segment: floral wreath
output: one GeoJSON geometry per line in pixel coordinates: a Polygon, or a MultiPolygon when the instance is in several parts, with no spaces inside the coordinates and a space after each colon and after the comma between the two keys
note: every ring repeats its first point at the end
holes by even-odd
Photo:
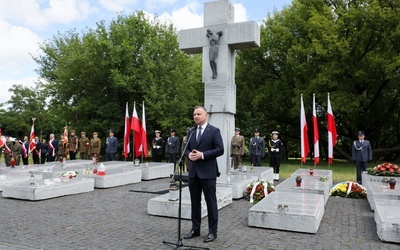
{"type": "Polygon", "coordinates": [[[367,172],[372,175],[383,176],[400,176],[400,170],[399,166],[396,165],[391,163],[386,162],[376,166],[373,168],[369,168],[368,167],[367,172]]]}
{"type": "Polygon", "coordinates": [[[275,191],[274,183],[271,181],[266,181],[262,179],[254,181],[247,185],[245,195],[252,203],[256,203],[262,199],[267,195],[272,192],[275,191]]]}
{"type": "Polygon", "coordinates": [[[367,197],[367,193],[366,188],[359,184],[355,182],[352,182],[349,181],[345,182],[341,182],[335,185],[331,190],[331,196],[337,196],[351,198],[362,199],[367,197]]]}

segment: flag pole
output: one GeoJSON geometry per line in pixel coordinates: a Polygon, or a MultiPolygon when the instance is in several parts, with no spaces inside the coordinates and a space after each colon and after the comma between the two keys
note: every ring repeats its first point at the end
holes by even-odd
{"type": "MultiPolygon", "coordinates": [[[[143,136],[141,136],[142,153],[141,156],[141,162],[144,163],[144,156],[145,152],[144,151],[144,147],[143,136]]],[[[144,101],[142,101],[142,110],[143,108],[142,115],[142,123],[143,125],[143,121],[144,117],[143,119],[144,105],[144,101]]],[[[147,128],[146,129],[147,131],[147,128]]]]}
{"type": "MultiPolygon", "coordinates": [[[[135,139],[134,141],[135,132],[133,132],[132,135],[132,163],[134,166],[135,152],[135,139]]],[[[136,101],[135,103],[134,101],[134,106],[133,110],[135,110],[136,101]]],[[[132,115],[132,122],[133,120],[133,113],[132,115]]],[[[132,124],[131,125],[132,127],[132,124]]]]}

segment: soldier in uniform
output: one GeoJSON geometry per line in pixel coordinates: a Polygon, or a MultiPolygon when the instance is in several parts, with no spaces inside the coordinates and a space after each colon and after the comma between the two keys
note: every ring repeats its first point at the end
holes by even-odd
{"type": "Polygon", "coordinates": [[[282,157],[282,153],[283,143],[278,137],[279,133],[278,131],[272,131],[272,138],[268,141],[268,145],[270,161],[270,167],[272,167],[274,171],[274,181],[279,181],[279,174],[280,162],[282,157]]]}
{"type": "Polygon", "coordinates": [[[68,152],[68,142],[67,144],[64,140],[64,134],[61,134],[58,146],[57,160],[61,161],[60,162],[64,159],[62,158],[67,158],[68,152]]]}
{"type": "Polygon", "coordinates": [[[161,162],[161,157],[164,150],[164,141],[162,137],[160,137],[161,131],[157,130],[155,132],[155,137],[153,140],[152,147],[152,151],[153,161],[156,162],[161,162]]]}
{"type": "Polygon", "coordinates": [[[49,147],[48,160],[46,161],[50,162],[54,162],[58,152],[58,142],[55,138],[54,134],[50,134],[49,139],[48,145],[49,147]]]}
{"type": "Polygon", "coordinates": [[[86,133],[82,131],[81,134],[81,138],[79,138],[78,148],[80,153],[80,159],[87,159],[88,157],[89,146],[90,144],[89,140],[86,136],[86,133]]]}
{"type": "Polygon", "coordinates": [[[16,138],[13,146],[13,154],[15,162],[15,165],[18,166],[20,165],[20,156],[21,148],[21,144],[18,138],[16,138]]]}
{"type": "Polygon", "coordinates": [[[5,137],[6,141],[4,145],[5,149],[4,152],[4,156],[6,167],[10,167],[10,162],[13,155],[13,144],[11,140],[10,141],[10,136],[6,135],[5,137]]]}
{"type": "Polygon", "coordinates": [[[113,161],[115,160],[115,156],[117,152],[118,144],[118,140],[115,136],[114,138],[114,132],[115,131],[111,130],[109,132],[109,137],[107,137],[106,142],[106,160],[109,161],[113,161]]]}
{"type": "Polygon", "coordinates": [[[367,170],[368,164],[368,162],[372,161],[372,151],[370,142],[367,140],[365,140],[365,132],[363,131],[359,131],[358,134],[358,140],[353,141],[352,150],[352,159],[356,164],[356,175],[357,183],[362,184],[362,172],[367,170]]]}
{"type": "Polygon", "coordinates": [[[232,137],[230,151],[230,156],[232,157],[233,161],[233,167],[234,169],[238,169],[241,164],[242,160],[242,156],[244,155],[245,143],[244,138],[241,134],[240,136],[240,130],[239,128],[235,128],[235,135],[232,137]]]}
{"type": "Polygon", "coordinates": [[[76,159],[76,155],[78,147],[78,136],[75,135],[75,130],[71,130],[70,132],[70,136],[68,141],[69,143],[68,149],[69,151],[70,160],[74,160],[76,159]]]}
{"type": "Polygon", "coordinates": [[[175,136],[175,131],[174,129],[170,129],[170,137],[167,138],[166,150],[166,154],[167,152],[169,158],[168,161],[170,163],[174,163],[174,169],[176,169],[176,157],[180,150],[180,143],[179,138],[175,136]]]}
{"type": "Polygon", "coordinates": [[[93,134],[93,138],[90,141],[89,155],[91,155],[93,157],[100,157],[101,144],[101,140],[102,139],[98,138],[98,132],[94,132],[93,134]]]}
{"type": "Polygon", "coordinates": [[[265,140],[260,135],[260,131],[257,129],[256,129],[253,131],[254,135],[255,136],[250,139],[250,152],[251,162],[252,166],[261,166],[261,159],[265,157],[265,140]]]}

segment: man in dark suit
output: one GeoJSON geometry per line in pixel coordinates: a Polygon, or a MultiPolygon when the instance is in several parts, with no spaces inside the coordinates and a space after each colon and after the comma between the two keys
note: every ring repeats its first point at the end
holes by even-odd
{"type": "Polygon", "coordinates": [[[363,131],[359,131],[358,134],[358,140],[353,141],[352,150],[352,158],[355,163],[356,163],[357,177],[357,183],[362,184],[362,177],[361,179],[362,172],[367,170],[368,162],[373,160],[372,159],[372,151],[371,146],[369,141],[364,139],[365,137],[365,132],[363,131]]]}
{"type": "Polygon", "coordinates": [[[56,157],[58,153],[58,142],[55,138],[54,134],[50,134],[49,139],[48,145],[49,147],[48,160],[46,161],[50,162],[54,162],[56,157]]]}
{"type": "Polygon", "coordinates": [[[223,141],[221,135],[220,130],[212,125],[208,124],[207,119],[208,114],[205,108],[201,106],[195,106],[193,114],[194,120],[198,127],[192,131],[192,135],[189,141],[185,154],[190,160],[189,179],[188,183],[190,192],[191,204],[191,214],[192,228],[190,232],[184,235],[184,239],[189,239],[200,235],[201,217],[201,195],[203,191],[207,205],[209,230],[208,235],[204,238],[204,242],[209,242],[214,241],[217,237],[218,215],[216,192],[216,179],[219,175],[218,166],[216,158],[224,154],[224,150],[223,141]]]}

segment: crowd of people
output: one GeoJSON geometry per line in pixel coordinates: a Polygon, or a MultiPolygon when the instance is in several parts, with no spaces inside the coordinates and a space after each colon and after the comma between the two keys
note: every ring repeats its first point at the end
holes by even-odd
{"type": "MultiPolygon", "coordinates": [[[[101,140],[98,136],[98,132],[94,132],[92,137],[90,140],[86,136],[86,132],[82,131],[80,138],[75,134],[75,130],[71,130],[68,136],[61,134],[59,140],[56,139],[54,134],[50,134],[48,140],[44,139],[40,141],[37,135],[31,142],[28,138],[28,136],[24,136],[23,141],[18,138],[13,139],[8,135],[5,136],[5,142],[0,149],[0,156],[2,151],[4,152],[4,159],[7,167],[13,167],[21,165],[21,159],[23,165],[29,165],[29,159],[31,156],[33,164],[43,164],[47,162],[62,161],[68,157],[71,160],[75,160],[79,154],[80,159],[99,159],[101,148],[101,140]]],[[[106,160],[111,161],[115,160],[115,156],[117,152],[118,144],[118,139],[114,135],[114,131],[110,129],[109,134],[106,140],[106,160]]]]}

